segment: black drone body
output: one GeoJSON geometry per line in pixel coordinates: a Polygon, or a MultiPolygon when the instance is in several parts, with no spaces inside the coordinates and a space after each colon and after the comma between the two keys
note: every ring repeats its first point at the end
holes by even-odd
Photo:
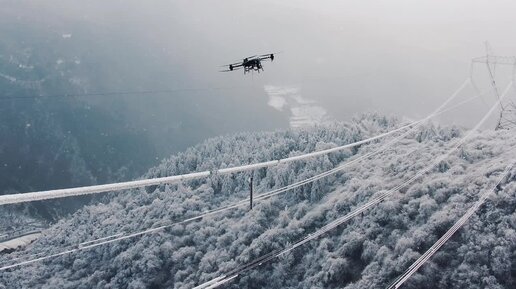
{"type": "Polygon", "coordinates": [[[274,54],[270,53],[272,54],[257,55],[249,57],[244,58],[242,61],[234,63],[228,65],[224,65],[224,67],[228,67],[229,68],[220,72],[228,72],[236,70],[243,69],[244,70],[244,74],[251,71],[255,71],[259,72],[264,70],[262,65],[262,61],[266,61],[268,60],[273,61],[275,57],[274,54]]]}

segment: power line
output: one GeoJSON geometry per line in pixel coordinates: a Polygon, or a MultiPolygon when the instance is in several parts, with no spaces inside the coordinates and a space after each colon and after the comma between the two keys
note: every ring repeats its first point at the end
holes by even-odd
{"type": "MultiPolygon", "coordinates": [[[[72,246],[61,252],[48,255],[44,253],[35,254],[36,258],[5,266],[0,267],[0,271],[20,266],[29,264],[48,259],[53,258],[83,250],[94,248],[103,245],[159,231],[170,227],[176,225],[202,219],[207,216],[212,215],[243,206],[247,204],[247,200],[243,200],[236,203],[231,204],[215,209],[207,211],[199,215],[183,220],[133,233],[127,234],[120,233],[81,243],[77,246],[72,246]]],[[[453,100],[464,86],[464,85],[458,90],[438,108],[420,122],[414,125],[411,129],[375,150],[328,171],[324,172],[320,174],[284,187],[257,196],[254,200],[263,200],[312,182],[338,172],[346,167],[365,159],[369,158],[386,149],[396,142],[400,140],[422,125],[423,121],[450,110],[465,103],[465,101],[447,109],[443,109],[447,104],[453,100]]],[[[297,156],[290,160],[296,160],[302,156],[297,156]]],[[[474,99],[470,97],[467,101],[474,99]]],[[[314,154],[321,154],[321,152],[317,152],[314,154]]],[[[233,169],[229,169],[231,172],[233,169]]]]}
{"type": "Polygon", "coordinates": [[[459,89],[437,109],[424,119],[412,123],[368,139],[330,149],[282,159],[235,167],[215,170],[213,171],[205,171],[180,175],[131,181],[89,186],[43,191],[5,195],[0,196],[0,205],[20,203],[83,195],[103,193],[111,191],[118,191],[168,183],[175,183],[190,180],[204,178],[214,175],[230,174],[262,168],[304,159],[345,149],[367,143],[387,136],[415,125],[419,125],[423,122],[437,115],[449,103],[458,96],[459,93],[470,83],[470,79],[466,79],[459,89]]]}
{"type": "MultiPolygon", "coordinates": [[[[70,246],[65,250],[61,252],[48,255],[41,253],[33,255],[31,256],[38,256],[37,258],[20,262],[15,264],[0,267],[0,271],[49,259],[83,250],[91,249],[103,245],[156,232],[176,225],[183,224],[202,219],[205,217],[240,207],[245,206],[248,201],[246,200],[241,200],[241,201],[211,210],[206,211],[197,216],[188,218],[183,220],[156,227],[152,227],[148,229],[141,231],[128,234],[119,233],[84,242],[74,246],[70,246]]],[[[258,195],[253,199],[256,201],[263,200],[280,194],[317,180],[332,174],[345,167],[343,165],[312,177],[266,193],[258,195]]],[[[355,159],[344,165],[349,165],[364,157],[362,155],[359,159],[355,159]]],[[[373,154],[369,152],[367,156],[371,156],[373,154]]],[[[380,151],[382,149],[377,149],[376,152],[380,151]]]]}
{"type": "Polygon", "coordinates": [[[262,168],[304,159],[311,157],[329,153],[344,149],[353,147],[370,142],[374,140],[382,138],[401,130],[405,129],[413,125],[412,123],[377,136],[372,137],[367,139],[339,147],[288,158],[235,167],[228,168],[211,171],[205,171],[180,175],[165,177],[115,183],[100,185],[45,191],[6,195],[0,196],[0,205],[11,204],[43,200],[82,195],[124,190],[129,189],[154,185],[158,185],[168,183],[173,183],[207,177],[211,175],[218,175],[229,174],[262,168]]]}
{"type": "Polygon", "coordinates": [[[494,193],[503,180],[509,173],[511,169],[514,165],[514,163],[508,166],[501,176],[496,185],[492,190],[489,190],[482,194],[475,204],[469,209],[466,212],[439,240],[422,255],[400,276],[387,289],[396,289],[402,286],[416,271],[438,251],[470,218],[479,208],[487,199],[492,193],[494,193]]]}
{"type": "Polygon", "coordinates": [[[119,91],[103,92],[81,93],[69,93],[46,95],[15,96],[3,97],[0,98],[0,101],[5,100],[28,99],[56,98],[69,98],[84,97],[107,96],[132,95],[143,95],[160,94],[180,92],[210,91],[217,90],[226,90],[243,89],[253,87],[251,86],[230,86],[226,87],[216,87],[194,88],[180,88],[172,89],[150,90],[141,90],[119,91]]]}
{"type": "Polygon", "coordinates": [[[509,85],[498,102],[493,105],[490,109],[471,131],[462,138],[450,149],[443,155],[412,177],[389,191],[381,193],[370,201],[342,217],[329,223],[317,231],[306,236],[302,239],[284,249],[275,251],[254,260],[209,281],[196,286],[195,289],[214,288],[226,283],[237,277],[241,274],[261,265],[295,249],[312,240],[316,239],[324,234],[372,207],[380,203],[395,192],[405,187],[421,177],[447,158],[470,138],[487,120],[507,94],[509,85]]]}
{"type": "MultiPolygon", "coordinates": [[[[38,95],[14,96],[0,97],[0,101],[14,100],[43,99],[53,99],[76,98],[107,96],[134,95],[153,95],[170,93],[183,92],[213,91],[233,90],[255,88],[258,86],[250,84],[252,85],[229,86],[209,87],[200,87],[170,88],[158,89],[136,90],[108,91],[102,92],[78,93],[73,92],[56,94],[38,95]]],[[[308,83],[315,83],[325,81],[332,81],[350,78],[347,76],[335,76],[333,77],[315,78],[311,78],[298,82],[291,83],[290,85],[300,85],[308,83]]]]}

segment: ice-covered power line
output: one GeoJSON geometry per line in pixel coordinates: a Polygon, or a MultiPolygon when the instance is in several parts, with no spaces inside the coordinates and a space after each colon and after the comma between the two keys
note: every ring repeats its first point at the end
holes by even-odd
{"type": "Polygon", "coordinates": [[[427,261],[450,239],[469,219],[483,204],[491,194],[495,192],[505,177],[509,175],[511,169],[515,164],[513,163],[507,167],[505,171],[501,175],[501,176],[494,188],[483,193],[474,205],[469,209],[466,212],[438,241],[423,254],[401,275],[387,288],[392,289],[401,287],[423,264],[427,261]]]}
{"type": "Polygon", "coordinates": [[[334,229],[344,223],[372,207],[380,203],[395,192],[414,182],[447,158],[460,147],[466,143],[489,118],[499,105],[499,102],[505,98],[512,84],[511,82],[498,100],[477,124],[473,129],[469,131],[466,135],[457,141],[452,148],[447,150],[445,154],[434,160],[432,163],[421,170],[412,177],[388,191],[380,193],[370,201],[347,214],[327,224],[315,232],[309,234],[302,239],[283,249],[275,251],[258,258],[231,271],[207,282],[198,285],[195,289],[215,288],[235,278],[241,274],[246,272],[278,257],[288,252],[297,248],[310,241],[320,237],[327,232],[334,229]]]}
{"type": "Polygon", "coordinates": [[[263,168],[305,159],[346,149],[368,143],[414,126],[417,126],[443,112],[445,107],[470,83],[469,77],[443,104],[424,119],[408,124],[379,135],[357,142],[329,149],[291,157],[282,159],[269,161],[253,164],[221,169],[212,171],[205,171],[173,176],[163,177],[99,185],[62,189],[5,195],[0,196],[0,205],[12,204],[52,199],[83,195],[103,193],[113,191],[119,191],[143,187],[181,182],[196,179],[205,178],[215,174],[221,175],[247,171],[263,168]]]}
{"type": "MultiPolygon", "coordinates": [[[[248,200],[241,200],[241,201],[214,209],[206,211],[196,216],[179,221],[151,228],[136,232],[125,234],[119,233],[88,241],[76,245],[70,246],[61,252],[49,254],[41,253],[30,255],[28,260],[22,261],[12,264],[0,267],[0,271],[9,269],[61,256],[83,250],[91,249],[99,246],[116,242],[127,239],[138,237],[143,235],[157,232],[176,225],[188,223],[194,221],[203,219],[203,218],[247,205],[248,200]]],[[[391,145],[384,145],[379,148],[362,156],[344,164],[315,176],[309,178],[256,196],[253,200],[258,201],[275,196],[325,177],[335,173],[342,169],[363,159],[368,158],[390,146],[391,145]]],[[[388,143],[393,144],[396,140],[400,140],[408,134],[404,133],[388,143]]]]}
{"type": "MultiPolygon", "coordinates": [[[[34,263],[40,261],[76,252],[80,250],[90,249],[98,246],[152,233],[168,228],[172,226],[202,219],[202,218],[247,205],[247,200],[243,200],[238,202],[204,212],[199,215],[175,222],[137,232],[125,234],[121,233],[116,234],[81,243],[78,245],[69,247],[62,252],[50,254],[44,254],[31,255],[36,258],[0,267],[0,271],[20,266],[34,263]]],[[[400,140],[419,127],[423,123],[419,123],[406,132],[380,147],[368,153],[343,164],[335,168],[301,181],[295,183],[282,188],[276,189],[269,192],[258,195],[255,199],[256,201],[266,199],[320,179],[335,173],[347,167],[364,159],[367,159],[383,151],[395,143],[400,140]]],[[[438,108],[424,119],[427,120],[434,116],[459,106],[465,102],[462,102],[445,110],[444,107],[455,98],[459,91],[457,91],[438,108]]],[[[471,98],[466,101],[468,101],[475,98],[471,98]]]]}
{"type": "Polygon", "coordinates": [[[385,133],[360,141],[342,146],[325,150],[283,159],[276,160],[241,166],[221,169],[213,171],[205,171],[180,175],[132,181],[90,186],[44,191],[17,194],[5,195],[0,196],[0,205],[11,204],[67,197],[101,193],[112,191],[118,191],[136,188],[169,183],[174,183],[208,177],[215,174],[219,175],[235,173],[273,166],[284,163],[300,160],[349,148],[361,145],[387,136],[410,127],[415,124],[411,123],[385,133]]]}

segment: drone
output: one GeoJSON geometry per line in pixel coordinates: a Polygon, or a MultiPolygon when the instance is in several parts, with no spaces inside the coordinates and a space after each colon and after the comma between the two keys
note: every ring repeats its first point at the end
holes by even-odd
{"type": "Polygon", "coordinates": [[[275,57],[273,53],[269,54],[259,55],[256,55],[244,58],[242,61],[222,66],[224,67],[228,66],[228,68],[229,69],[220,71],[221,72],[228,72],[241,69],[243,68],[244,70],[244,74],[248,73],[249,72],[255,71],[259,72],[264,70],[262,65],[262,61],[267,60],[273,61],[275,57]]]}

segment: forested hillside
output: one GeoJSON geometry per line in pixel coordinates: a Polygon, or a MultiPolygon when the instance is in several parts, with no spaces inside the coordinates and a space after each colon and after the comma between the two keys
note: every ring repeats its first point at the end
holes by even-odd
{"type": "MultiPolygon", "coordinates": [[[[461,129],[427,125],[379,155],[348,168],[336,174],[273,198],[257,202],[253,210],[243,207],[139,237],[132,238],[1,272],[0,283],[6,288],[192,288],[269,252],[286,246],[352,210],[380,192],[387,190],[409,178],[448,150],[462,134],[461,129]]],[[[391,282],[425,251],[476,201],[479,194],[492,188],[507,164],[516,159],[516,140],[509,130],[481,133],[417,182],[398,192],[382,203],[325,235],[276,259],[240,276],[226,285],[230,288],[382,288],[391,282]]],[[[206,180],[108,194],[102,204],[87,206],[44,232],[43,236],[25,251],[3,256],[3,260],[38,252],[53,253],[89,240],[119,233],[130,233],[197,215],[201,212],[248,197],[248,172],[229,176],[214,176],[206,180]]],[[[516,257],[516,172],[514,168],[496,194],[478,212],[407,284],[406,288],[514,288],[516,284],[514,269],[516,257]]],[[[172,157],[147,173],[144,177],[158,177],[280,158],[349,143],[394,128],[400,121],[368,114],[347,124],[337,124],[305,130],[267,133],[245,133],[211,139],[172,157]]],[[[372,150],[383,143],[379,142],[350,150],[254,172],[255,188],[258,193],[281,187],[317,174],[372,150]]]]}

